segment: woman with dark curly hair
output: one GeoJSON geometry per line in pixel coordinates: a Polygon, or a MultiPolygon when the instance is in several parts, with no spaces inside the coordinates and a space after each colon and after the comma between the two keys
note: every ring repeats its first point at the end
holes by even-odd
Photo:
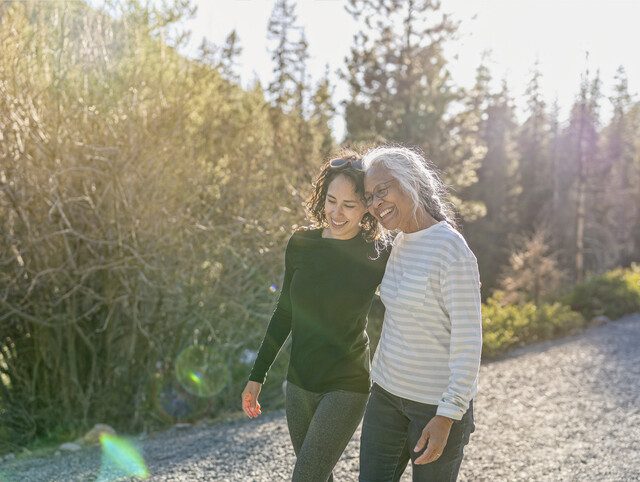
{"type": "Polygon", "coordinates": [[[367,211],[364,202],[364,175],[360,157],[351,153],[325,163],[314,183],[313,192],[306,205],[314,227],[294,232],[288,243],[285,254],[285,275],[281,293],[242,396],[243,411],[252,419],[261,413],[258,397],[267,372],[290,332],[292,341],[286,388],[286,415],[291,438],[297,458],[292,481],[319,481],[332,480],[332,470],[362,418],[367,400],[370,386],[369,370],[370,366],[369,341],[366,333],[367,315],[375,292],[383,276],[388,253],[375,248],[379,232],[377,220],[367,211]]]}

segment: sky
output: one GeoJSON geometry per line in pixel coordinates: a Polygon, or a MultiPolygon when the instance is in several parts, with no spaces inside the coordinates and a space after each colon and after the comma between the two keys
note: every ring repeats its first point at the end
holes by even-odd
{"type": "MultiPolygon", "coordinates": [[[[484,51],[491,51],[488,63],[496,89],[502,79],[506,79],[516,103],[519,117],[524,118],[524,92],[536,61],[543,75],[542,86],[545,99],[549,105],[557,98],[559,102],[561,117],[565,119],[578,91],[581,74],[587,65],[585,52],[589,52],[588,66],[591,72],[600,71],[605,98],[612,94],[615,73],[620,64],[626,68],[631,94],[640,92],[640,0],[442,0],[442,10],[451,14],[460,24],[458,39],[449,43],[446,52],[454,83],[464,87],[473,85],[475,72],[484,51]]],[[[275,0],[195,0],[198,10],[194,18],[186,22],[184,27],[192,32],[190,43],[185,48],[185,54],[193,54],[204,37],[220,46],[231,29],[237,31],[243,49],[239,69],[242,84],[249,87],[257,78],[265,85],[271,80],[273,66],[268,52],[267,24],[275,0]]],[[[297,0],[298,23],[304,27],[309,45],[309,72],[314,83],[320,79],[328,65],[335,86],[334,99],[336,103],[348,97],[348,88],[335,74],[337,70],[342,69],[358,25],[344,9],[346,0],[297,0]]],[[[334,134],[340,140],[344,133],[344,121],[339,117],[333,121],[334,134]]],[[[611,111],[607,98],[602,101],[602,117],[607,120],[611,111]]]]}

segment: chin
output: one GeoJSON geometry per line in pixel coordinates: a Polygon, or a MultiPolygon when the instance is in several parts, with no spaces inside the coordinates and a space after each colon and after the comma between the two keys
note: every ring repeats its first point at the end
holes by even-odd
{"type": "Polygon", "coordinates": [[[386,228],[386,221],[381,218],[378,216],[374,216],[374,217],[377,221],[380,224],[386,228]]]}
{"type": "Polygon", "coordinates": [[[394,223],[392,219],[390,222],[379,221],[382,226],[386,229],[390,231],[394,230],[398,228],[397,223],[394,223]]]}

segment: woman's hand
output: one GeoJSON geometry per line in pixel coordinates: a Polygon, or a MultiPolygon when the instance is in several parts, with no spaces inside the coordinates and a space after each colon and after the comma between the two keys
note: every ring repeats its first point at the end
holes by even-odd
{"type": "Polygon", "coordinates": [[[261,390],[262,384],[254,381],[249,381],[242,393],[242,408],[249,418],[255,418],[261,414],[261,407],[258,401],[258,397],[261,390]]]}
{"type": "Polygon", "coordinates": [[[414,452],[420,452],[427,444],[427,449],[413,462],[418,465],[430,463],[438,459],[442,454],[445,448],[453,421],[452,419],[437,415],[429,421],[423,430],[421,435],[414,449],[414,452]]]}

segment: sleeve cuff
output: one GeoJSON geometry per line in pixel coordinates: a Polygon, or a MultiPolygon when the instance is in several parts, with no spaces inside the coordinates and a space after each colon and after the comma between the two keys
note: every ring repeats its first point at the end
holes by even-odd
{"type": "Polygon", "coordinates": [[[253,381],[262,384],[264,384],[265,378],[266,380],[266,375],[260,376],[253,373],[251,373],[248,379],[249,381],[253,381]]]}
{"type": "Polygon", "coordinates": [[[436,415],[447,417],[454,420],[461,420],[466,410],[462,410],[457,406],[449,404],[439,404],[436,415]]]}

